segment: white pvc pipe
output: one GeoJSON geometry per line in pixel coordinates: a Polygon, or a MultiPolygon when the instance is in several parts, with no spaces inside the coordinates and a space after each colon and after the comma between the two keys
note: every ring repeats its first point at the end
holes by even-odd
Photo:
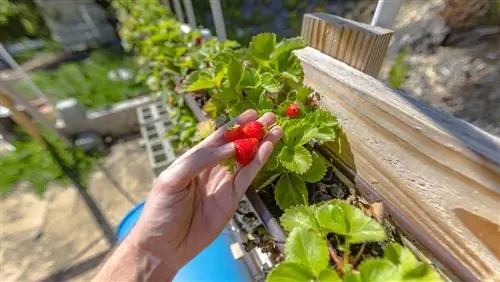
{"type": "Polygon", "coordinates": [[[173,0],[174,8],[176,16],[178,21],[185,24],[184,17],[180,0],[173,0]]]}
{"type": "Polygon", "coordinates": [[[222,41],[227,40],[225,26],[222,10],[219,0],[210,0],[211,9],[217,35],[218,39],[222,41]]]}
{"type": "Polygon", "coordinates": [[[371,25],[386,28],[391,28],[397,16],[399,10],[403,0],[379,0],[376,9],[371,25]]]}
{"type": "Polygon", "coordinates": [[[192,29],[196,29],[196,21],[194,12],[192,2],[191,0],[183,0],[183,2],[188,22],[192,29]]]}

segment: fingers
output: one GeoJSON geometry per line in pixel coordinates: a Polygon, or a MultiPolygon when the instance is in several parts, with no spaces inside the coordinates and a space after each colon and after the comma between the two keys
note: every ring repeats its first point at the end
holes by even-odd
{"type": "MultiPolygon", "coordinates": [[[[217,147],[227,143],[224,139],[223,136],[229,125],[227,124],[217,130],[198,144],[190,149],[182,155],[175,161],[174,161],[173,165],[179,163],[189,156],[194,152],[200,148],[205,147],[217,147]]],[[[257,119],[259,114],[253,109],[249,109],[244,112],[235,118],[235,122],[239,124],[244,124],[257,119]]]]}
{"type": "MultiPolygon", "coordinates": [[[[223,137],[228,128],[234,124],[230,122],[217,130],[203,141],[201,142],[206,146],[219,146],[227,142],[223,137]]],[[[249,109],[244,112],[235,118],[234,122],[241,125],[257,119],[259,114],[253,109],[249,109]]],[[[265,115],[261,116],[264,117],[265,115]]]]}
{"type": "Polygon", "coordinates": [[[190,156],[174,164],[160,174],[157,180],[158,186],[172,189],[183,189],[191,180],[205,169],[216,165],[226,160],[234,155],[235,148],[233,143],[228,143],[215,148],[205,147],[198,148],[192,152],[190,156]]]}
{"type": "Polygon", "coordinates": [[[264,165],[271,154],[273,150],[275,143],[282,138],[283,134],[283,130],[278,127],[274,127],[269,133],[265,140],[261,144],[257,153],[251,163],[241,168],[238,172],[236,176],[234,181],[235,193],[238,201],[241,198],[248,188],[257,174],[264,165]]]}

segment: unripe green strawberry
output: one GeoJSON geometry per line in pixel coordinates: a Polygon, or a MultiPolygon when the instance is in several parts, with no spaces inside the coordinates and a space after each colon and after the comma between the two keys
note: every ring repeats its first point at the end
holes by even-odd
{"type": "Polygon", "coordinates": [[[229,142],[231,142],[240,139],[246,138],[245,134],[243,132],[241,126],[237,125],[235,125],[224,133],[224,139],[229,142]]]}
{"type": "Polygon", "coordinates": [[[242,129],[243,133],[249,138],[256,138],[260,141],[262,141],[266,135],[267,133],[267,128],[259,122],[257,121],[253,121],[244,125],[242,129]]]}
{"type": "Polygon", "coordinates": [[[250,163],[253,159],[257,151],[259,146],[259,142],[258,139],[254,138],[247,138],[243,139],[235,140],[234,142],[236,154],[235,153],[236,159],[241,165],[246,165],[250,163]]]}
{"type": "Polygon", "coordinates": [[[296,118],[300,116],[300,106],[298,103],[294,102],[287,107],[286,111],[286,115],[290,118],[296,118]]]}

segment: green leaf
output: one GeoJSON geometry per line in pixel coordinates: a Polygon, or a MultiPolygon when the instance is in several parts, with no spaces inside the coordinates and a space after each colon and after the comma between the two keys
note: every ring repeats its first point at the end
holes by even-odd
{"type": "Polygon", "coordinates": [[[364,282],[398,282],[402,281],[398,273],[398,268],[388,260],[380,259],[367,259],[360,264],[358,268],[360,272],[360,280],[364,282]]]}
{"type": "Polygon", "coordinates": [[[282,86],[272,73],[268,72],[261,74],[262,82],[262,87],[267,91],[273,93],[278,92],[281,90],[282,86]]]}
{"type": "Polygon", "coordinates": [[[389,74],[389,85],[393,88],[398,88],[403,84],[406,79],[407,74],[409,69],[405,62],[405,58],[406,58],[408,52],[408,48],[404,48],[398,55],[390,69],[389,74]]]}
{"type": "Polygon", "coordinates": [[[321,282],[342,282],[342,280],[334,270],[330,268],[325,268],[319,275],[318,280],[321,282]]]}
{"type": "MultiPolygon", "coordinates": [[[[273,170],[277,168],[279,164],[278,160],[278,156],[281,151],[283,146],[281,142],[278,142],[275,146],[273,151],[268,159],[265,164],[263,170],[269,171],[273,170]]],[[[259,113],[259,116],[263,115],[259,113]]]]}
{"type": "Polygon", "coordinates": [[[384,258],[390,261],[395,265],[399,267],[399,271],[403,281],[425,282],[426,281],[442,281],[442,280],[439,274],[433,270],[431,266],[421,262],[417,260],[413,253],[408,249],[396,243],[393,243],[385,247],[384,252],[384,258]]]}
{"type": "Polygon", "coordinates": [[[225,88],[221,88],[219,92],[216,95],[217,98],[227,104],[231,102],[232,101],[238,100],[240,97],[240,96],[236,91],[234,88],[226,87],[225,88]]]}
{"type": "Polygon", "coordinates": [[[297,119],[283,124],[284,136],[283,141],[287,146],[291,147],[304,145],[308,140],[305,139],[305,133],[306,133],[312,130],[311,127],[312,125],[301,120],[297,119]]]}
{"type": "Polygon", "coordinates": [[[187,92],[191,92],[200,90],[204,89],[208,89],[216,87],[216,83],[211,75],[205,72],[200,71],[196,71],[187,76],[182,85],[182,91],[187,92]]]}
{"type": "Polygon", "coordinates": [[[270,57],[276,46],[276,35],[271,33],[262,33],[257,35],[252,38],[249,46],[251,55],[258,59],[266,61],[270,59],[270,57]]]}
{"type": "Polygon", "coordinates": [[[278,156],[279,161],[284,167],[290,171],[298,174],[302,174],[306,172],[312,164],[312,158],[311,154],[307,149],[302,146],[290,147],[284,146],[278,156]]]}
{"type": "Polygon", "coordinates": [[[303,174],[301,176],[306,182],[315,183],[320,181],[324,176],[327,170],[327,166],[326,163],[323,158],[316,153],[313,153],[313,158],[311,167],[303,174]]]}
{"type": "Polygon", "coordinates": [[[243,74],[242,78],[240,82],[240,86],[243,87],[252,88],[256,88],[260,86],[261,84],[261,76],[255,69],[251,68],[245,68],[243,74]]]}
{"type": "Polygon", "coordinates": [[[271,99],[264,94],[261,94],[259,100],[259,108],[262,109],[270,109],[274,108],[274,105],[271,99]]]}
{"type": "Polygon", "coordinates": [[[245,68],[244,64],[240,61],[233,60],[229,65],[228,68],[228,72],[229,86],[234,88],[235,87],[239,84],[242,78],[245,68]]]}
{"type": "Polygon", "coordinates": [[[285,254],[288,261],[296,262],[304,266],[316,276],[328,266],[329,258],[328,248],[326,242],[318,233],[306,228],[300,227],[294,229],[289,235],[285,247],[285,254]]]}
{"type": "Polygon", "coordinates": [[[227,65],[225,64],[218,64],[215,69],[215,75],[214,82],[216,86],[216,87],[220,87],[223,80],[227,72],[227,65]]]}
{"type": "Polygon", "coordinates": [[[315,214],[319,224],[322,229],[328,232],[331,232],[345,236],[350,243],[359,243],[367,241],[377,241],[386,239],[386,235],[383,227],[378,223],[364,214],[361,210],[341,201],[332,201],[327,204],[320,206],[315,209],[315,214]]]}
{"type": "Polygon", "coordinates": [[[307,203],[308,195],[307,189],[304,181],[294,174],[283,174],[279,180],[275,188],[274,193],[276,202],[281,209],[284,210],[293,206],[307,203]]]}
{"type": "Polygon", "coordinates": [[[305,105],[309,97],[309,95],[314,91],[310,88],[305,86],[301,86],[296,89],[297,93],[296,96],[296,100],[297,100],[305,105]]]}
{"type": "Polygon", "coordinates": [[[306,268],[302,264],[286,261],[276,266],[269,274],[266,281],[269,282],[307,282],[314,281],[314,275],[306,268]]]}
{"type": "Polygon", "coordinates": [[[272,54],[272,58],[274,58],[278,57],[283,54],[288,53],[293,50],[305,47],[306,45],[305,41],[300,37],[295,37],[293,38],[286,38],[282,40],[282,41],[278,43],[273,53],[272,54]]]}
{"type": "Polygon", "coordinates": [[[335,140],[336,135],[338,130],[338,123],[336,117],[329,113],[319,110],[317,110],[307,115],[305,119],[306,123],[311,126],[304,131],[304,138],[303,142],[306,142],[314,138],[315,139],[320,142],[331,141],[335,140]]]}
{"type": "Polygon", "coordinates": [[[418,263],[420,264],[411,270],[403,274],[402,281],[409,282],[442,282],[443,280],[439,274],[429,265],[424,263],[418,263]]]}
{"type": "Polygon", "coordinates": [[[263,171],[261,170],[255,178],[252,183],[252,187],[257,191],[258,191],[266,187],[272,183],[279,177],[281,176],[281,172],[275,172],[263,171]]]}
{"type": "Polygon", "coordinates": [[[308,206],[304,205],[297,205],[286,210],[284,214],[280,218],[280,222],[286,231],[291,232],[296,228],[301,227],[314,230],[319,231],[319,227],[317,223],[312,210],[308,206]]]}
{"type": "Polygon", "coordinates": [[[407,249],[396,243],[393,243],[385,247],[384,252],[384,257],[396,265],[399,265],[403,272],[407,272],[417,266],[419,262],[410,250],[407,249]]]}

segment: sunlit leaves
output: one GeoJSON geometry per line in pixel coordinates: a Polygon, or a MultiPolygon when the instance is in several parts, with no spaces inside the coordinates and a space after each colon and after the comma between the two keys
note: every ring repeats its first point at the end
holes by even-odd
{"type": "Polygon", "coordinates": [[[381,225],[366,215],[360,210],[344,202],[336,201],[335,202],[320,206],[315,211],[315,216],[322,230],[342,235],[351,243],[360,243],[368,241],[373,241],[384,240],[386,237],[384,229],[381,225]]]}
{"type": "Polygon", "coordinates": [[[299,263],[291,262],[286,261],[281,263],[272,270],[267,278],[266,282],[305,282],[314,281],[314,275],[304,266],[299,263]]]}
{"type": "Polygon", "coordinates": [[[319,231],[319,227],[314,216],[314,212],[310,207],[303,205],[299,205],[290,208],[286,210],[284,214],[280,218],[280,222],[286,231],[290,232],[294,229],[300,227],[306,228],[319,231]]]}
{"type": "Polygon", "coordinates": [[[284,167],[290,171],[298,174],[302,174],[308,170],[312,163],[312,158],[311,154],[307,149],[302,146],[290,147],[284,146],[280,153],[279,152],[278,158],[280,162],[284,167]]]}
{"type": "Polygon", "coordinates": [[[318,233],[306,228],[299,227],[295,229],[289,234],[285,248],[285,254],[288,261],[299,263],[305,266],[316,276],[318,276],[320,272],[328,266],[329,256],[326,242],[318,233]]]}
{"type": "Polygon", "coordinates": [[[320,156],[316,153],[315,152],[312,156],[313,160],[311,165],[309,169],[303,174],[301,176],[306,182],[315,183],[321,180],[324,176],[327,170],[327,168],[326,161],[320,156]]]}
{"type": "Polygon", "coordinates": [[[276,46],[276,35],[271,33],[262,33],[253,37],[250,43],[250,53],[256,58],[262,60],[269,60],[276,46]]]}

